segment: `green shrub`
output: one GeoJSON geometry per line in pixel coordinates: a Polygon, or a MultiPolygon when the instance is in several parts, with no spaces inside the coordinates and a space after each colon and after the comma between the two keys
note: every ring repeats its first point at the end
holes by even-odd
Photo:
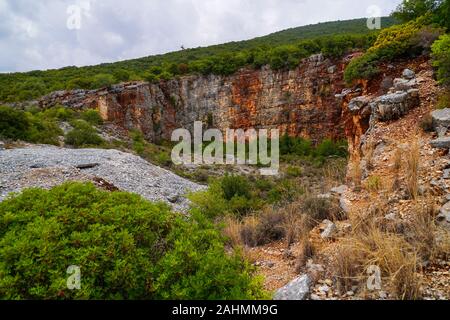
{"type": "Polygon", "coordinates": [[[435,107],[437,109],[441,109],[450,108],[450,92],[445,92],[439,96],[437,103],[435,107]]]}
{"type": "Polygon", "coordinates": [[[245,177],[231,175],[227,175],[220,180],[221,187],[223,192],[224,198],[229,201],[236,197],[242,197],[250,200],[251,195],[250,190],[250,185],[248,181],[245,177]]]}
{"type": "Polygon", "coordinates": [[[81,116],[81,118],[92,125],[99,125],[103,124],[103,120],[101,116],[97,110],[96,110],[91,109],[84,111],[81,116]]]}
{"type": "Polygon", "coordinates": [[[46,118],[44,114],[39,114],[35,115],[27,114],[29,118],[31,125],[27,133],[27,139],[25,140],[35,143],[59,145],[59,137],[63,136],[64,132],[60,128],[55,119],[46,118]]]}
{"type": "Polygon", "coordinates": [[[447,34],[442,36],[433,44],[432,49],[433,65],[437,70],[437,77],[440,83],[447,86],[450,86],[450,35],[447,34]]]}
{"type": "Polygon", "coordinates": [[[418,18],[435,10],[437,6],[437,0],[404,0],[397,8],[393,15],[394,17],[403,22],[407,22],[418,18]]]}
{"type": "Polygon", "coordinates": [[[346,157],[347,155],[348,146],[346,141],[341,141],[335,142],[330,139],[326,139],[320,143],[316,148],[315,152],[314,152],[316,156],[321,157],[346,157]]]}
{"type": "Polygon", "coordinates": [[[97,132],[90,124],[83,120],[76,120],[71,123],[74,129],[67,133],[65,139],[65,144],[76,147],[88,147],[101,146],[105,143],[103,139],[97,134],[97,132]]]}
{"type": "Polygon", "coordinates": [[[0,107],[0,138],[16,140],[22,140],[35,143],[50,144],[59,145],[58,137],[64,134],[59,127],[55,120],[44,113],[38,113],[34,114],[30,112],[26,112],[8,107],[0,107]]]}
{"type": "MultiPolygon", "coordinates": [[[[69,121],[75,118],[75,112],[72,110],[66,107],[60,106],[58,106],[42,111],[43,117],[49,119],[49,118],[54,119],[56,119],[62,121],[69,121]]],[[[37,109],[37,113],[41,112],[37,109]]]]}
{"type": "Polygon", "coordinates": [[[265,201],[266,200],[259,197],[257,192],[250,182],[245,177],[229,175],[227,175],[222,178],[212,181],[209,186],[208,190],[192,194],[188,197],[192,202],[194,208],[198,209],[202,214],[212,219],[229,214],[237,216],[243,216],[262,207],[265,201]]]}
{"type": "Polygon", "coordinates": [[[31,125],[30,120],[23,111],[16,110],[12,108],[8,107],[0,106],[0,138],[5,139],[9,139],[18,140],[20,139],[25,140],[27,137],[28,131],[31,125]]]}
{"type": "Polygon", "coordinates": [[[375,43],[369,48],[365,54],[352,60],[347,67],[344,74],[345,81],[350,85],[357,79],[370,79],[379,74],[378,64],[383,61],[389,61],[402,56],[412,55],[423,51],[425,43],[419,40],[418,34],[423,29],[434,30],[426,26],[430,22],[429,16],[425,16],[401,25],[396,25],[381,31],[375,43]]]}
{"type": "Polygon", "coordinates": [[[112,85],[117,82],[114,76],[109,74],[98,74],[93,77],[91,87],[94,88],[99,88],[108,87],[112,85]]]}
{"type": "Polygon", "coordinates": [[[20,195],[0,203],[0,296],[5,299],[256,299],[265,297],[258,279],[253,277],[253,269],[236,253],[226,253],[224,247],[225,241],[214,227],[195,212],[189,221],[181,216],[172,214],[166,205],[151,203],[136,195],[120,192],[111,193],[98,190],[91,184],[69,183],[48,191],[37,189],[26,190],[20,195]],[[67,277],[66,270],[71,265],[79,266],[81,270],[81,290],[68,290],[66,283],[67,277]]]}
{"type": "Polygon", "coordinates": [[[294,166],[289,166],[286,170],[286,174],[291,177],[300,177],[302,174],[302,169],[300,167],[294,166]]]}

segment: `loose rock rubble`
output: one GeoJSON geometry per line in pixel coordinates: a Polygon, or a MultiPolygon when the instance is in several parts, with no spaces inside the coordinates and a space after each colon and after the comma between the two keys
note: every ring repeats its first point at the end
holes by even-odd
{"type": "Polygon", "coordinates": [[[153,165],[139,157],[115,150],[85,149],[66,149],[49,146],[32,146],[27,148],[0,150],[0,201],[4,200],[10,192],[19,192],[23,189],[33,187],[50,188],[68,181],[93,181],[97,178],[103,179],[121,190],[136,193],[151,201],[163,201],[172,206],[175,210],[184,211],[188,209],[189,203],[185,196],[189,191],[195,192],[205,188],[199,185],[182,178],[166,170],[153,165]]]}

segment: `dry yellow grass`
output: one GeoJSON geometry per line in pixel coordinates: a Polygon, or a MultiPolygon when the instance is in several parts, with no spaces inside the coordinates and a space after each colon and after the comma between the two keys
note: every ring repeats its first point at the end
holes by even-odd
{"type": "Polygon", "coordinates": [[[375,266],[381,270],[382,282],[382,288],[394,293],[397,299],[416,299],[420,298],[420,278],[416,272],[418,265],[418,259],[411,245],[404,240],[401,236],[395,234],[383,232],[373,224],[371,229],[356,233],[342,241],[338,248],[332,266],[337,280],[339,291],[344,292],[350,289],[353,285],[357,284],[363,291],[368,290],[366,286],[368,277],[367,272],[371,266],[375,266]]]}
{"type": "Polygon", "coordinates": [[[394,153],[393,158],[393,164],[394,172],[398,173],[401,169],[402,165],[402,156],[403,150],[399,147],[397,147],[394,153]]]}
{"type": "Polygon", "coordinates": [[[418,184],[419,171],[420,153],[420,148],[418,140],[414,140],[407,155],[407,169],[406,173],[407,185],[407,190],[411,199],[416,200],[418,197],[419,182],[418,184]]]}
{"type": "Polygon", "coordinates": [[[361,167],[361,163],[360,159],[355,159],[355,160],[349,169],[349,173],[348,176],[355,188],[361,188],[362,172],[361,167]]]}

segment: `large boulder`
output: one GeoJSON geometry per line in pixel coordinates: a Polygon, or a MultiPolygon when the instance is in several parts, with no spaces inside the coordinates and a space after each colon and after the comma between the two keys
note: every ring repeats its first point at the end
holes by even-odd
{"type": "Polygon", "coordinates": [[[450,108],[444,108],[446,109],[437,110],[433,111],[431,115],[432,115],[432,119],[433,127],[437,133],[445,133],[450,127],[450,108]]]}
{"type": "Polygon", "coordinates": [[[328,220],[324,220],[322,224],[323,224],[322,230],[323,228],[323,230],[321,234],[321,238],[325,240],[329,240],[333,239],[336,235],[338,231],[338,230],[336,226],[333,222],[328,220]]]}
{"type": "Polygon", "coordinates": [[[403,78],[410,80],[415,78],[416,77],[415,72],[409,69],[405,69],[402,74],[403,78]]]}
{"type": "Polygon", "coordinates": [[[405,115],[411,110],[419,106],[420,102],[419,90],[415,89],[411,89],[405,92],[398,92],[381,96],[371,103],[372,111],[375,120],[380,121],[386,121],[395,120],[400,118],[405,115]]]}
{"type": "Polygon", "coordinates": [[[274,296],[274,300],[305,300],[309,298],[310,294],[310,289],[313,284],[312,278],[308,275],[302,275],[294,280],[284,287],[280,289],[276,292],[274,296]]]}

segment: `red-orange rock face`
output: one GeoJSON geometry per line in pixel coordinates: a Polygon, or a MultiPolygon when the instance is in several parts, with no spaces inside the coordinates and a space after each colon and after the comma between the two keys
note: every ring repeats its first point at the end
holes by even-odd
{"type": "Polygon", "coordinates": [[[88,91],[59,92],[43,98],[40,103],[44,108],[58,103],[75,108],[97,108],[105,120],[112,121],[127,129],[140,128],[149,140],[170,139],[172,131],[177,128],[192,129],[194,121],[203,121],[206,127],[213,127],[224,131],[228,128],[239,129],[279,128],[282,133],[309,138],[316,142],[328,138],[338,139],[345,137],[345,121],[341,103],[335,98],[335,94],[340,93],[344,87],[343,74],[346,59],[334,61],[325,58],[321,55],[316,55],[302,61],[297,69],[289,71],[274,71],[267,67],[260,70],[244,69],[231,76],[187,76],[155,84],[139,83],[123,84],[100,90],[88,91]]]}

